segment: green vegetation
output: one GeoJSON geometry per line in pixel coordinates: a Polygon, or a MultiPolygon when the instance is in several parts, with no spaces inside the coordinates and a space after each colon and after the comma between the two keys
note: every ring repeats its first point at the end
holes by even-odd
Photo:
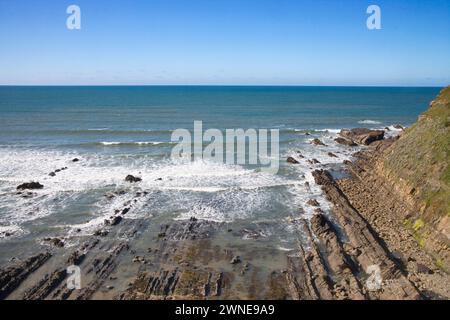
{"type": "Polygon", "coordinates": [[[414,223],[412,229],[413,227],[413,230],[417,232],[418,231],[422,228],[423,228],[425,224],[423,220],[421,219],[417,219],[414,223]]]}
{"type": "Polygon", "coordinates": [[[420,204],[422,218],[420,223],[416,221],[415,227],[422,228],[425,222],[436,223],[441,216],[450,215],[450,166],[449,162],[450,156],[450,86],[442,90],[442,91],[427,111],[422,114],[415,125],[405,131],[402,137],[389,151],[385,158],[384,167],[389,177],[395,181],[401,181],[402,186],[408,188],[406,191],[420,204]]]}

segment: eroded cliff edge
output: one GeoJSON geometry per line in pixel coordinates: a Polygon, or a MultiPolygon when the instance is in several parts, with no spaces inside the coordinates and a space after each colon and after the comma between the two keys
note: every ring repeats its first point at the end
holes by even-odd
{"type": "Polygon", "coordinates": [[[436,263],[448,271],[450,266],[450,259],[447,252],[450,236],[450,168],[449,164],[450,140],[450,85],[442,90],[436,99],[432,101],[428,110],[421,115],[416,123],[410,128],[406,129],[399,139],[383,152],[377,165],[377,172],[386,178],[395,188],[411,205],[412,209],[404,218],[404,223],[412,229],[417,240],[421,246],[435,255],[436,263]]]}

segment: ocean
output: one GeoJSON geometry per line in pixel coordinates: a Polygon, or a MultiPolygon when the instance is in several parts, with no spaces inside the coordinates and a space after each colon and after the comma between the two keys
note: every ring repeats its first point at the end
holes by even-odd
{"type": "Polygon", "coordinates": [[[392,125],[410,126],[425,109],[441,88],[230,86],[133,86],[33,87],[1,86],[0,91],[0,264],[17,255],[33,252],[47,236],[64,238],[67,247],[75,246],[104,224],[104,220],[125,204],[133,202],[125,219],[153,221],[157,225],[193,217],[227,224],[231,230],[243,230],[240,242],[252,237],[257,233],[261,244],[281,251],[294,250],[298,231],[288,222],[292,219],[314,215],[314,208],[304,205],[310,199],[317,199],[326,213],[330,209],[318,186],[314,185],[311,173],[313,169],[321,167],[339,171],[339,165],[358,149],[337,145],[333,140],[340,129],[357,127],[390,128],[388,134],[397,130],[392,125]],[[203,129],[278,129],[280,133],[280,170],[276,173],[266,173],[251,165],[235,165],[206,161],[173,161],[170,156],[174,144],[171,140],[172,131],[179,128],[192,130],[195,119],[203,121],[203,129]],[[45,188],[30,193],[18,194],[16,188],[20,183],[38,180],[45,188]],[[128,173],[141,177],[143,182],[131,184],[124,180],[128,173]],[[326,149],[309,143],[317,137],[327,145],[326,149]],[[285,162],[288,156],[297,157],[299,165],[291,165],[285,162]],[[146,195],[136,200],[134,195],[143,191],[146,195]],[[316,158],[319,163],[310,163],[306,159],[316,158]],[[53,177],[48,174],[62,168],[53,177]],[[330,150],[338,157],[329,157],[330,150]],[[114,198],[105,196],[115,192],[114,198]],[[305,158],[298,158],[299,151],[305,158]]]}

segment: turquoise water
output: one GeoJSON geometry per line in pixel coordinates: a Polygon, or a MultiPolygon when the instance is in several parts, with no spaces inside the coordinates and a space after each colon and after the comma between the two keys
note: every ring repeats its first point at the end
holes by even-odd
{"type": "Polygon", "coordinates": [[[203,120],[205,127],[218,128],[277,128],[288,133],[290,129],[323,129],[361,126],[361,121],[370,120],[365,124],[385,126],[395,123],[412,124],[420,112],[424,111],[433,97],[439,92],[439,88],[365,88],[343,87],[269,87],[161,86],[143,87],[0,87],[0,145],[52,146],[59,147],[106,141],[170,141],[170,130],[178,128],[192,128],[194,120],[203,120]]]}
{"type": "Polygon", "coordinates": [[[91,234],[102,225],[104,219],[132,199],[135,192],[147,191],[148,195],[134,205],[125,219],[185,219],[191,217],[234,223],[264,226],[263,235],[282,251],[293,248],[292,227],[288,222],[290,218],[314,214],[305,202],[312,198],[318,199],[324,211],[329,212],[329,205],[313,182],[311,171],[317,168],[336,168],[356,150],[335,144],[333,139],[340,128],[362,127],[383,128],[396,124],[411,125],[439,91],[438,88],[277,87],[142,86],[138,87],[0,87],[0,253],[0,258],[7,257],[8,253],[52,235],[64,237],[67,243],[76,244],[79,236],[91,234]],[[173,145],[170,140],[172,130],[179,128],[192,129],[194,120],[202,120],[204,129],[275,128],[280,130],[280,170],[275,174],[261,172],[257,167],[230,165],[206,161],[176,162],[169,158],[173,145]],[[41,182],[45,187],[27,198],[16,194],[16,185],[32,180],[41,182]],[[299,150],[305,156],[296,167],[285,163],[286,156],[296,156],[299,150]],[[130,173],[144,178],[141,183],[131,185],[123,180],[130,173]],[[127,191],[113,200],[105,199],[104,194],[119,190],[127,191]],[[309,143],[312,138],[320,138],[328,147],[315,147],[309,143]],[[51,177],[49,173],[64,167],[69,168],[51,177]],[[320,164],[310,164],[307,159],[317,158],[320,164]],[[331,151],[336,154],[337,158],[326,155],[331,151]],[[82,161],[71,162],[76,157],[82,161]]]}

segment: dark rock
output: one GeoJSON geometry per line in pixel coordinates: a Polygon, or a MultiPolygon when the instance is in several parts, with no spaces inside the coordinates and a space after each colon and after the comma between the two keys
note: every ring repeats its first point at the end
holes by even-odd
{"type": "Polygon", "coordinates": [[[396,124],[392,126],[396,129],[403,130],[404,130],[404,127],[403,126],[399,124],[396,124]]]}
{"type": "Polygon", "coordinates": [[[307,204],[311,206],[318,207],[320,206],[320,204],[317,200],[313,199],[311,199],[307,201],[307,204]]]}
{"type": "Polygon", "coordinates": [[[146,262],[144,257],[140,256],[137,256],[133,258],[132,262],[146,263],[144,262],[146,262]]]}
{"type": "Polygon", "coordinates": [[[336,157],[337,159],[338,156],[331,152],[328,152],[328,156],[332,157],[336,157]]]}
{"type": "MultiPolygon", "coordinates": [[[[96,232],[95,230],[94,236],[99,236],[104,237],[108,235],[108,231],[104,230],[97,230],[96,232]]],[[[106,219],[105,221],[107,221],[106,219]]]]}
{"type": "Polygon", "coordinates": [[[375,141],[382,140],[384,137],[385,131],[383,130],[373,130],[365,128],[356,128],[349,130],[344,129],[338,134],[341,136],[345,138],[353,141],[356,143],[365,145],[369,145],[373,142],[375,141]]]}
{"type": "Polygon", "coordinates": [[[127,175],[125,179],[125,181],[132,183],[139,182],[143,180],[139,177],[136,177],[132,175],[127,175]]]}
{"type": "Polygon", "coordinates": [[[24,183],[18,186],[17,189],[17,190],[34,189],[42,189],[44,186],[38,182],[30,182],[28,183],[24,183]]]}
{"type": "Polygon", "coordinates": [[[162,181],[164,179],[160,178],[157,178],[156,181],[162,181]]]}
{"type": "Polygon", "coordinates": [[[130,208],[124,208],[121,213],[123,215],[124,215],[129,212],[130,208]]]}
{"type": "Polygon", "coordinates": [[[114,226],[118,224],[122,221],[122,217],[118,216],[113,217],[110,221],[110,225],[114,226]]]}
{"type": "MultiPolygon", "coordinates": [[[[26,192],[28,193],[22,194],[22,198],[32,198],[35,194],[31,192],[26,192]]],[[[30,215],[33,213],[27,213],[30,215]]]]}
{"type": "Polygon", "coordinates": [[[0,300],[4,300],[9,295],[26,279],[36,270],[41,266],[51,257],[51,253],[45,252],[47,253],[41,253],[28,259],[24,261],[20,261],[9,267],[0,270],[0,300]]]}
{"type": "Polygon", "coordinates": [[[308,160],[309,163],[314,164],[318,164],[321,162],[314,158],[310,160],[308,160]]]}
{"type": "Polygon", "coordinates": [[[68,264],[73,265],[80,265],[84,259],[85,258],[85,254],[83,253],[78,252],[80,251],[74,251],[69,257],[67,261],[68,264]]]}
{"type": "Polygon", "coordinates": [[[320,208],[316,208],[315,210],[314,208],[314,213],[319,214],[324,214],[323,210],[320,208]]]}
{"type": "Polygon", "coordinates": [[[314,145],[320,145],[325,146],[325,145],[320,139],[316,138],[314,139],[310,142],[310,143],[314,145]]]}
{"type": "Polygon", "coordinates": [[[78,162],[81,161],[77,158],[75,158],[71,161],[74,162],[78,162]]]}
{"type": "Polygon", "coordinates": [[[299,164],[299,163],[296,159],[292,157],[288,157],[287,160],[288,163],[295,164],[299,164]]]}
{"type": "Polygon", "coordinates": [[[50,174],[49,172],[49,176],[53,177],[57,175],[56,174],[55,172],[51,172],[50,174]]]}
{"type": "Polygon", "coordinates": [[[241,260],[239,256],[235,256],[231,259],[230,263],[233,264],[237,264],[241,262],[241,260]]]}
{"type": "Polygon", "coordinates": [[[345,145],[348,146],[354,146],[358,145],[354,142],[350,140],[340,137],[336,138],[333,140],[339,144],[345,145]]]}
{"type": "Polygon", "coordinates": [[[110,200],[116,197],[115,196],[113,193],[107,193],[109,194],[105,194],[105,197],[110,200]]]}
{"type": "Polygon", "coordinates": [[[64,248],[64,243],[61,239],[57,238],[45,238],[44,241],[47,242],[48,242],[56,247],[62,248],[63,246],[64,248]]]}

